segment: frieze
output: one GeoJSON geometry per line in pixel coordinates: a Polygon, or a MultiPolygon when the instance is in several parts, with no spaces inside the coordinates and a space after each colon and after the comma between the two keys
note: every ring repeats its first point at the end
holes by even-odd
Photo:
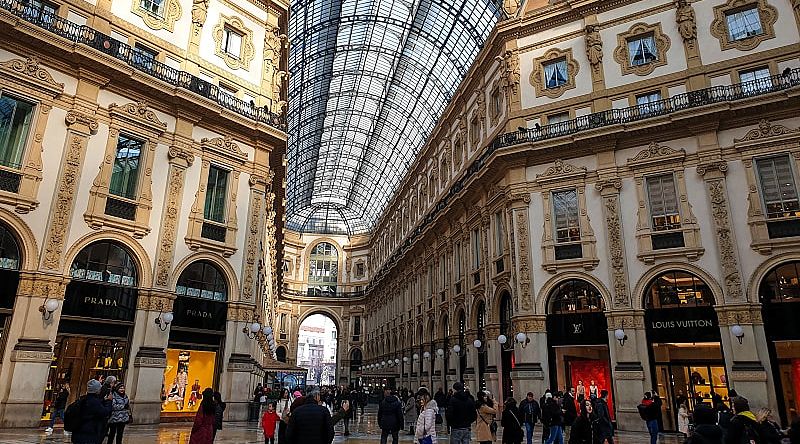
{"type": "Polygon", "coordinates": [[[792,129],[780,124],[773,124],[764,118],[759,121],[758,127],[747,132],[743,138],[734,138],[734,142],[737,143],[752,141],[781,136],[789,136],[800,135],[800,128],[796,129],[792,129]]]}
{"type": "Polygon", "coordinates": [[[166,358],[146,357],[142,357],[138,356],[134,358],[133,363],[134,367],[155,368],[166,368],[167,365],[166,358]]]}
{"type": "Polygon", "coordinates": [[[636,329],[643,330],[645,327],[645,319],[643,315],[633,315],[629,314],[625,315],[616,315],[612,312],[607,315],[608,326],[609,330],[624,329],[636,329]]]}
{"type": "Polygon", "coordinates": [[[543,333],[547,331],[546,326],[546,321],[544,317],[527,317],[525,318],[517,318],[513,319],[513,324],[516,331],[527,333],[543,333]]]}
{"type": "Polygon", "coordinates": [[[719,306],[716,308],[719,324],[721,326],[744,325],[758,325],[763,324],[761,310],[756,306],[751,307],[739,305],[737,306],[719,306]]]}
{"type": "Polygon", "coordinates": [[[740,382],[763,382],[767,381],[767,375],[766,371],[731,371],[729,373],[731,381],[740,382]]]}
{"type": "Polygon", "coordinates": [[[638,380],[640,381],[645,379],[644,371],[620,371],[618,370],[614,372],[614,378],[617,380],[638,380]]]}
{"type": "Polygon", "coordinates": [[[53,352],[41,351],[17,350],[13,350],[10,358],[12,362],[27,362],[44,363],[48,363],[52,362],[53,352]]]}

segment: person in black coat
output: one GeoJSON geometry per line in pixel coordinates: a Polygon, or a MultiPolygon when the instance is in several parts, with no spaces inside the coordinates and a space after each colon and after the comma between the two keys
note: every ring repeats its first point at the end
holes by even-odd
{"type": "Polygon", "coordinates": [[[221,393],[216,390],[213,394],[213,398],[215,405],[215,415],[214,438],[218,431],[222,429],[224,412],[226,407],[226,403],[222,401],[221,393]]]}
{"type": "Polygon", "coordinates": [[[72,432],[71,442],[78,444],[101,444],[104,440],[107,423],[112,411],[112,402],[110,392],[104,399],[99,396],[102,387],[102,383],[92,378],[87,385],[87,394],[81,398],[80,417],[80,422],[78,428],[72,432]]]}
{"type": "Polygon", "coordinates": [[[381,429],[381,444],[387,444],[388,437],[391,433],[393,444],[397,444],[399,439],[399,431],[403,426],[404,422],[403,405],[396,395],[388,388],[384,388],[384,398],[379,407],[377,417],[378,424],[381,429]]]}
{"type": "Polygon", "coordinates": [[[570,427],[577,418],[578,415],[577,412],[574,395],[574,388],[570,388],[568,392],[564,396],[562,400],[562,408],[564,412],[564,423],[565,427],[570,427]]]}
{"type": "Polygon", "coordinates": [[[581,403],[581,415],[577,417],[572,426],[570,433],[569,444],[600,444],[600,438],[597,432],[599,421],[594,411],[592,400],[586,399],[581,403]]]}
{"type": "Polygon", "coordinates": [[[717,420],[717,412],[709,406],[705,404],[698,404],[695,408],[692,415],[695,425],[693,432],[686,441],[686,444],[724,444],[724,437],[722,428],[716,424],[717,420]]]}
{"type": "Polygon", "coordinates": [[[307,396],[297,399],[290,409],[291,413],[286,433],[286,439],[289,444],[330,444],[334,437],[334,425],[350,413],[349,401],[342,404],[342,409],[332,417],[328,409],[320,404],[321,400],[320,392],[314,388],[307,396]]]}
{"type": "Polygon", "coordinates": [[[501,419],[501,424],[503,428],[503,435],[502,442],[505,444],[521,444],[524,435],[521,423],[522,415],[517,408],[516,401],[512,398],[508,398],[505,403],[501,419]]]}
{"type": "Polygon", "coordinates": [[[554,443],[563,444],[563,427],[564,423],[562,411],[558,401],[551,394],[547,394],[545,404],[542,409],[543,413],[543,422],[546,423],[549,429],[549,435],[546,442],[550,444],[554,443]]]}
{"type": "Polygon", "coordinates": [[[613,435],[614,435],[612,422],[610,416],[608,401],[608,391],[604,389],[600,391],[600,397],[594,402],[594,408],[598,421],[598,427],[597,431],[601,443],[607,442],[610,444],[614,444],[613,435]]]}
{"type": "Polygon", "coordinates": [[[471,424],[476,421],[478,417],[475,403],[472,397],[465,392],[464,385],[460,382],[456,382],[453,386],[454,392],[445,411],[448,426],[451,430],[451,436],[455,438],[455,442],[459,442],[458,439],[466,439],[468,442],[471,438],[471,424]]]}

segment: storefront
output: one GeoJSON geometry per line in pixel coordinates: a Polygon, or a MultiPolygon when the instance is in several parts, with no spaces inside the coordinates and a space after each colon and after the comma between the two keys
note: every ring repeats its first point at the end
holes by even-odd
{"type": "Polygon", "coordinates": [[[19,283],[20,253],[16,240],[9,229],[4,225],[0,223],[0,280],[3,284],[0,288],[0,353],[3,353],[5,342],[5,333],[10,325],[12,312],[19,283]]]}
{"type": "Polygon", "coordinates": [[[781,264],[769,271],[759,285],[759,299],[762,304],[762,313],[774,377],[781,422],[786,426],[797,416],[800,409],[800,325],[798,321],[800,317],[800,260],[781,264]]]}
{"type": "Polygon", "coordinates": [[[723,400],[728,400],[728,383],[721,345],[721,339],[717,315],[714,309],[714,296],[707,284],[697,276],[683,271],[670,271],[657,276],[648,286],[645,293],[645,324],[652,370],[659,396],[663,399],[662,416],[664,430],[673,431],[677,429],[677,413],[680,405],[684,404],[690,414],[699,403],[711,404],[714,397],[718,396],[723,400]]]}
{"type": "Polygon", "coordinates": [[[124,381],[129,352],[130,336],[135,316],[138,294],[138,274],[134,261],[125,247],[113,241],[99,241],[89,245],[77,255],[70,268],[71,282],[67,285],[54,350],[53,360],[46,387],[43,410],[43,419],[49,418],[51,405],[62,386],[70,390],[70,402],[85,393],[87,382],[91,379],[101,380],[110,376],[116,377],[118,381],[124,381]]]}
{"type": "Polygon", "coordinates": [[[199,407],[202,391],[207,388],[216,388],[221,370],[221,360],[227,317],[227,285],[224,275],[215,265],[207,261],[197,261],[188,266],[179,277],[176,288],[177,297],[173,306],[174,319],[171,325],[168,347],[166,351],[167,365],[165,369],[162,390],[162,419],[194,415],[199,407]]]}
{"type": "Polygon", "coordinates": [[[599,291],[591,283],[578,279],[570,279],[559,284],[550,294],[548,300],[548,314],[546,319],[550,372],[550,387],[559,390],[566,390],[572,387],[576,388],[576,402],[582,398],[599,397],[602,390],[609,390],[608,404],[613,421],[615,414],[612,377],[608,341],[608,329],[604,309],[603,299],[599,291]]]}

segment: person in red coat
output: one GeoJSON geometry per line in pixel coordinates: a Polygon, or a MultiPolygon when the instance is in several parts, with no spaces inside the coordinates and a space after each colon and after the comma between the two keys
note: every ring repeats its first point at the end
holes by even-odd
{"type": "Polygon", "coordinates": [[[213,444],[215,424],[215,415],[216,407],[213,398],[213,389],[207,387],[202,394],[202,400],[196,415],[194,421],[190,437],[189,444],[213,444]]]}
{"type": "Polygon", "coordinates": [[[262,417],[261,422],[262,427],[265,437],[265,444],[274,444],[275,434],[277,422],[281,419],[275,410],[275,406],[273,403],[269,403],[267,410],[264,413],[262,417]]]}

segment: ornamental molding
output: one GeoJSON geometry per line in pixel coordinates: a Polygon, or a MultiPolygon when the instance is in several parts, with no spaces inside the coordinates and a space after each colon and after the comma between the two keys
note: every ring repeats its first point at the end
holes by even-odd
{"type": "Polygon", "coordinates": [[[219,137],[211,139],[207,138],[201,139],[201,147],[204,151],[209,150],[242,163],[247,162],[247,154],[242,151],[237,143],[229,136],[219,137]]]}
{"type": "Polygon", "coordinates": [[[89,131],[93,133],[97,131],[98,127],[98,121],[93,117],[74,110],[70,110],[65,117],[65,122],[68,127],[72,127],[76,125],[82,125],[87,127],[89,131]]]}
{"type": "Polygon", "coordinates": [[[762,139],[768,139],[783,136],[800,136],[800,128],[792,129],[780,124],[774,124],[764,118],[759,121],[758,127],[748,131],[743,138],[734,138],[734,143],[758,141],[762,139]]]}
{"type": "Polygon", "coordinates": [[[108,107],[109,114],[112,119],[121,119],[133,125],[138,129],[144,127],[159,134],[163,133],[167,128],[167,124],[161,121],[153,110],[150,109],[145,101],[141,101],[134,103],[130,103],[123,105],[118,105],[112,102],[108,107]]]}
{"type": "Polygon", "coordinates": [[[641,23],[636,23],[626,32],[617,35],[617,46],[613,53],[615,61],[620,64],[622,75],[634,74],[640,76],[645,76],[650,74],[654,71],[656,67],[667,65],[667,52],[671,46],[671,42],[668,36],[663,33],[660,23],[651,24],[641,23]],[[632,65],[630,62],[630,56],[628,46],[628,41],[635,38],[652,35],[655,46],[657,60],[639,65],[632,65]]]}
{"type": "Polygon", "coordinates": [[[614,193],[603,198],[607,236],[609,245],[608,254],[611,267],[610,268],[613,292],[613,304],[615,308],[626,308],[630,307],[630,299],[628,296],[628,291],[626,265],[624,244],[621,225],[621,220],[619,200],[619,193],[614,193]]]}
{"type": "MultiPolygon", "coordinates": [[[[170,279],[173,264],[177,234],[178,220],[182,204],[183,188],[185,177],[185,169],[176,165],[171,165],[168,175],[167,193],[165,197],[165,205],[161,228],[159,235],[160,237],[158,254],[158,258],[156,264],[156,284],[162,287],[167,287],[170,279]]],[[[170,152],[173,151],[171,147],[170,152]]]]}
{"type": "Polygon", "coordinates": [[[45,69],[39,66],[40,61],[38,57],[35,56],[24,59],[12,59],[4,62],[0,62],[0,72],[34,89],[39,92],[43,92],[53,98],[63,93],[64,88],[64,84],[55,81],[50,73],[45,69]]]}
{"type": "Polygon", "coordinates": [[[212,34],[215,45],[215,55],[223,59],[227,66],[234,70],[240,69],[249,70],[250,64],[254,58],[255,50],[253,40],[253,31],[245,26],[241,18],[235,16],[229,17],[224,15],[220,15],[219,23],[214,28],[212,34]],[[225,51],[222,46],[224,38],[224,33],[226,26],[238,32],[242,35],[241,46],[238,57],[233,56],[225,51]]]}
{"type": "Polygon", "coordinates": [[[711,205],[712,217],[715,229],[721,267],[724,272],[724,280],[725,296],[731,300],[739,300],[743,299],[742,286],[742,280],[739,269],[736,246],[730,220],[725,181],[723,177],[706,180],[711,205]]]}
{"type": "Polygon", "coordinates": [[[776,23],[779,11],[764,0],[729,0],[727,3],[714,7],[714,19],[711,24],[710,29],[710,34],[719,40],[721,50],[737,49],[741,51],[748,51],[754,49],[763,41],[775,38],[774,24],[776,23]],[[762,33],[737,40],[731,40],[727,24],[727,16],[730,12],[755,7],[758,12],[762,29],[762,33]]]}
{"type": "Polygon", "coordinates": [[[533,70],[529,77],[529,81],[534,88],[537,97],[545,96],[554,99],[560,97],[565,91],[576,88],[576,76],[579,70],[579,65],[573,57],[572,48],[563,49],[552,48],[542,56],[534,59],[533,70]],[[544,65],[561,60],[565,60],[567,67],[567,81],[562,85],[552,88],[547,88],[544,76],[544,65]]]}
{"type": "Polygon", "coordinates": [[[207,16],[207,11],[209,3],[209,0],[193,0],[192,5],[191,14],[192,26],[192,30],[195,37],[199,37],[203,26],[205,23],[207,16]]]}
{"type": "MultiPolygon", "coordinates": [[[[163,12],[160,15],[145,9],[141,6],[141,0],[132,0],[132,5],[131,12],[140,17],[147,26],[154,30],[165,30],[173,33],[176,21],[182,16],[182,8],[179,0],[164,0],[163,12]]],[[[195,10],[193,4],[192,14],[194,23],[195,10]]]]}
{"type": "Polygon", "coordinates": [[[603,55],[602,40],[599,31],[599,25],[587,25],[585,28],[586,52],[590,65],[595,73],[598,74],[602,73],[602,65],[603,55]]]}
{"type": "Polygon", "coordinates": [[[52,363],[53,353],[51,352],[41,351],[19,350],[13,350],[11,354],[10,360],[13,362],[20,362],[43,363],[52,363]]]}
{"type": "Polygon", "coordinates": [[[693,46],[697,38],[696,16],[689,0],[678,0],[675,2],[676,8],[676,22],[678,27],[678,31],[687,46],[693,46]]]}
{"type": "Polygon", "coordinates": [[[549,182],[579,179],[584,179],[587,173],[586,167],[579,167],[566,162],[560,159],[557,159],[552,166],[548,167],[545,172],[541,174],[537,174],[536,179],[537,183],[541,184],[549,182]]]}
{"type": "Polygon", "coordinates": [[[167,154],[170,162],[174,164],[178,161],[181,161],[185,163],[185,167],[191,167],[194,161],[194,154],[190,150],[179,147],[180,146],[172,145],[169,149],[167,154]]]}
{"type": "Polygon", "coordinates": [[[685,159],[686,153],[683,149],[676,150],[666,145],[660,145],[654,141],[649,144],[647,149],[640,151],[635,157],[627,159],[627,166],[634,168],[641,167],[657,163],[661,164],[666,163],[674,163],[681,162],[685,159]]]}

